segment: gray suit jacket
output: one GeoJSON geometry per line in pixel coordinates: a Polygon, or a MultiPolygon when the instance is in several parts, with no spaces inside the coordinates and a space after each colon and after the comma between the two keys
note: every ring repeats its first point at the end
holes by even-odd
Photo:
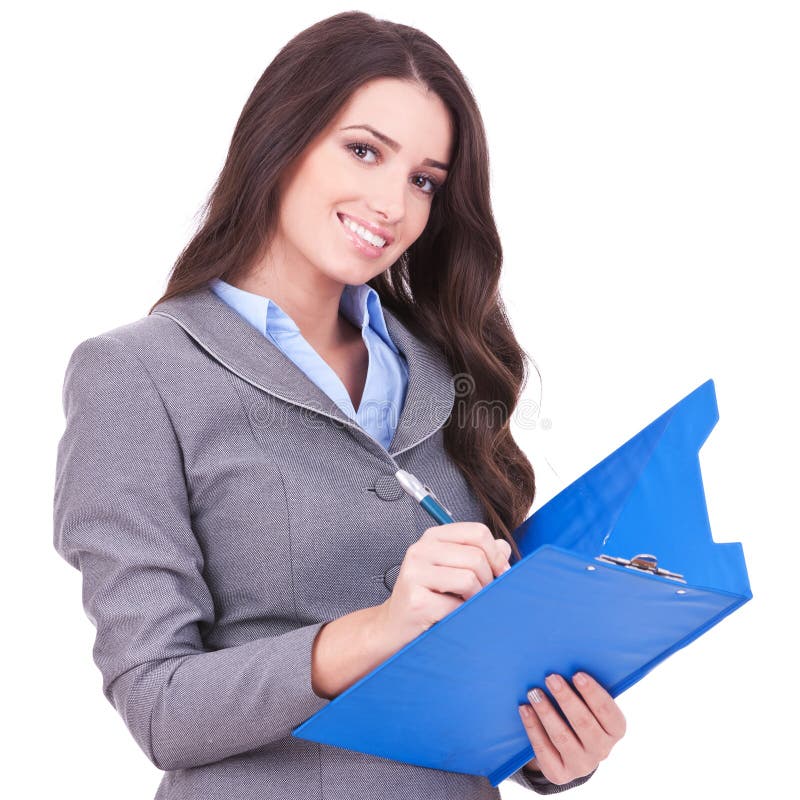
{"type": "MultiPolygon", "coordinates": [[[[454,404],[453,378],[441,353],[415,336],[386,308],[388,331],[408,361],[410,376],[407,396],[389,452],[357,425],[286,356],[206,286],[160,304],[146,317],[80,342],[69,359],[62,392],[67,425],[58,445],[54,506],[54,545],[60,555],[83,574],[83,608],[97,631],[93,653],[105,693],[150,761],[165,772],[155,798],[250,800],[273,798],[487,800],[501,795],[485,778],[414,766],[291,737],[292,729],[330,702],[312,692],[310,672],[312,642],[323,624],[353,611],[382,603],[390,594],[406,551],[434,521],[399,487],[393,472],[401,466],[427,482],[457,519],[486,521],[484,510],[443,447],[442,428],[454,404]]],[[[542,794],[584,783],[534,785],[520,770],[511,779],[542,794]]]]}

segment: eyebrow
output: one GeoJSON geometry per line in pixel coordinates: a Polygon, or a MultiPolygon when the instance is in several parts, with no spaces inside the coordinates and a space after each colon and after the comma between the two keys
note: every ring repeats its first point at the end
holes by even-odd
{"type": "MultiPolygon", "coordinates": [[[[345,126],[342,130],[346,130],[360,128],[368,131],[378,139],[397,153],[402,147],[394,140],[370,126],[365,124],[345,126]]],[[[427,166],[431,166],[440,169],[444,171],[448,171],[449,167],[448,165],[433,159],[425,158],[422,163],[427,166]]]]}

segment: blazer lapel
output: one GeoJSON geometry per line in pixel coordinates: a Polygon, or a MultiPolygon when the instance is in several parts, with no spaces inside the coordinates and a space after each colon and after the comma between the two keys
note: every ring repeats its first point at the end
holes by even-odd
{"type": "MultiPolygon", "coordinates": [[[[173,319],[218,362],[256,387],[282,400],[324,415],[346,425],[348,431],[369,449],[384,458],[388,455],[383,446],[347,415],[277,347],[206,285],[159,303],[150,313],[173,319]]],[[[443,355],[435,348],[417,337],[389,309],[383,308],[389,335],[408,361],[409,381],[406,397],[388,453],[392,458],[429,437],[445,423],[451,411],[455,397],[452,373],[443,355]]]]}

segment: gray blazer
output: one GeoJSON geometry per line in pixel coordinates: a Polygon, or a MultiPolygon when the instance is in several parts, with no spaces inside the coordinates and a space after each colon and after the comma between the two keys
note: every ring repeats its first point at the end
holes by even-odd
{"type": "MultiPolygon", "coordinates": [[[[442,428],[455,402],[453,376],[440,352],[414,335],[386,308],[388,331],[408,361],[410,377],[406,401],[389,452],[356,424],[284,354],[206,286],[160,304],[146,317],[80,342],[70,357],[62,389],[66,426],[58,445],[54,506],[54,546],[60,555],[83,574],[83,608],[97,631],[93,652],[105,693],[150,761],[165,772],[155,798],[254,800],[278,799],[487,800],[501,795],[485,778],[419,767],[294,738],[290,731],[329,702],[312,692],[310,672],[312,643],[322,624],[353,611],[382,603],[390,594],[406,550],[434,521],[399,487],[393,472],[402,466],[427,482],[457,519],[486,521],[484,510],[443,447],[442,428]]],[[[520,770],[511,779],[541,794],[584,783],[534,785],[520,770]]]]}

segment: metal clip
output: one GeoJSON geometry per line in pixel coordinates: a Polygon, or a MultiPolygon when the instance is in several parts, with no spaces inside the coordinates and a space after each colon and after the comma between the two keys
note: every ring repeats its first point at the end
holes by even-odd
{"type": "Polygon", "coordinates": [[[431,496],[445,511],[451,518],[453,515],[451,511],[445,507],[441,500],[437,497],[433,491],[427,484],[422,484],[427,494],[431,496]]]}
{"type": "Polygon", "coordinates": [[[687,583],[682,574],[669,571],[665,569],[658,567],[656,556],[651,554],[639,554],[630,559],[605,555],[596,556],[596,560],[624,566],[638,571],[647,572],[684,583],[687,583]]]}

